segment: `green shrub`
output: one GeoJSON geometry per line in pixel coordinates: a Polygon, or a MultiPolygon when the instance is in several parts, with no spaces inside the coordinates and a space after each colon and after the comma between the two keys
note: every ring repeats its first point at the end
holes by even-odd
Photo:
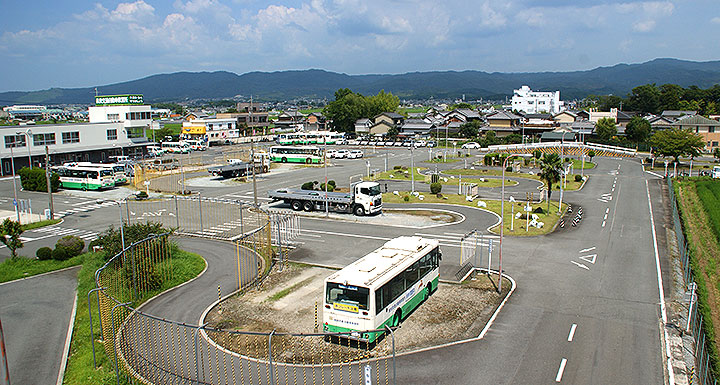
{"type": "Polygon", "coordinates": [[[38,260],[48,260],[52,259],[52,254],[53,250],[51,248],[47,247],[40,247],[36,252],[36,256],[38,260]]]}
{"type": "Polygon", "coordinates": [[[538,206],[537,208],[533,210],[533,213],[538,214],[544,214],[544,209],[543,211],[542,207],[538,206]]]}
{"type": "Polygon", "coordinates": [[[582,176],[577,174],[573,176],[575,177],[574,178],[575,182],[581,182],[582,180],[582,176]]]}
{"type": "MultiPolygon", "coordinates": [[[[124,229],[125,243],[126,247],[133,243],[147,238],[151,234],[160,234],[175,230],[164,228],[161,223],[145,222],[147,223],[136,223],[129,226],[125,224],[124,229]]],[[[122,243],[120,230],[111,226],[108,230],[99,234],[98,238],[89,245],[91,251],[94,246],[99,246],[103,248],[104,257],[106,260],[114,256],[120,252],[122,243]]]]}
{"type": "MultiPolygon", "coordinates": [[[[31,169],[27,167],[23,167],[18,171],[22,188],[27,191],[47,192],[47,185],[45,169],[37,167],[31,169]]],[[[57,192],[60,185],[59,176],[55,173],[51,173],[51,189],[53,192],[57,192]]]]}
{"type": "Polygon", "coordinates": [[[143,191],[139,191],[139,192],[135,194],[136,199],[140,199],[140,200],[149,198],[147,192],[143,191]]]}
{"type": "Polygon", "coordinates": [[[512,172],[513,170],[512,166],[507,166],[505,170],[507,172],[512,172]]]}
{"type": "Polygon", "coordinates": [[[403,198],[403,199],[405,202],[409,202],[410,198],[409,195],[405,195],[403,198]]]}
{"type": "Polygon", "coordinates": [[[437,194],[441,192],[442,188],[442,184],[438,182],[436,182],[430,184],[430,190],[432,194],[437,194]]]}
{"type": "MultiPolygon", "coordinates": [[[[335,188],[335,187],[332,183],[331,185],[328,181],[327,187],[327,191],[329,192],[333,192],[335,188]]],[[[325,183],[324,183],[320,185],[320,191],[325,191],[325,183]]]]}
{"type": "Polygon", "coordinates": [[[59,261],[64,261],[70,258],[70,255],[67,250],[63,247],[56,247],[52,252],[52,259],[59,261]]]}
{"type": "Polygon", "coordinates": [[[400,170],[402,167],[403,166],[397,165],[392,168],[395,170],[400,170]]]}
{"type": "Polygon", "coordinates": [[[564,161],[565,163],[569,163],[570,162],[570,158],[569,157],[565,157],[564,161]]]}
{"type": "Polygon", "coordinates": [[[310,181],[310,182],[303,183],[301,187],[302,190],[314,190],[314,183],[310,181]]]}
{"type": "Polygon", "coordinates": [[[332,186],[334,189],[336,186],[336,182],[333,180],[328,180],[328,185],[332,186]]]}
{"type": "Polygon", "coordinates": [[[79,237],[71,235],[67,235],[58,240],[55,246],[57,250],[57,248],[64,248],[68,253],[70,258],[81,254],[85,246],[83,239],[79,237]]]}

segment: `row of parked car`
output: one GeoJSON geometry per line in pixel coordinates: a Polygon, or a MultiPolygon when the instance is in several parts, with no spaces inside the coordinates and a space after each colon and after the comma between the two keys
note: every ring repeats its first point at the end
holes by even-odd
{"type": "Polygon", "coordinates": [[[433,141],[426,141],[422,140],[412,141],[388,141],[362,140],[350,140],[346,143],[349,145],[370,146],[400,147],[411,147],[414,143],[415,148],[422,147],[435,147],[436,143],[433,141]]]}
{"type": "Polygon", "coordinates": [[[326,151],[326,157],[330,158],[343,159],[355,159],[362,158],[364,154],[362,150],[348,150],[344,149],[338,150],[333,150],[331,149],[326,151]]]}

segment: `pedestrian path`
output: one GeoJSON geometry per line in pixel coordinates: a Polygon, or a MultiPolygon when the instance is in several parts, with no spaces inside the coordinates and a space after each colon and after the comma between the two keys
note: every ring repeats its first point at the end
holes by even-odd
{"type": "Polygon", "coordinates": [[[56,218],[62,218],[62,217],[76,213],[92,211],[93,210],[104,207],[114,206],[118,205],[113,201],[106,201],[101,203],[97,203],[94,201],[84,201],[73,204],[73,208],[68,209],[56,212],[55,215],[56,218]]]}
{"type": "Polygon", "coordinates": [[[24,233],[25,236],[30,235],[28,240],[35,240],[40,238],[33,238],[33,235],[38,235],[42,238],[56,236],[62,237],[68,235],[74,235],[88,242],[89,242],[98,238],[98,233],[93,231],[76,229],[59,226],[49,226],[31,230],[24,233]]]}

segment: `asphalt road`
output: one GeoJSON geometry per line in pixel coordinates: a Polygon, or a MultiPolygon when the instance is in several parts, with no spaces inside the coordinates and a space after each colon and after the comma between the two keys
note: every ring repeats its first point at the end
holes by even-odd
{"type": "Polygon", "coordinates": [[[55,384],[57,381],[77,285],[77,275],[79,267],[36,277],[0,284],[0,317],[2,321],[8,361],[11,384],[55,384]]]}
{"type": "MultiPolygon", "coordinates": [[[[565,193],[564,199],[575,207],[582,206],[585,214],[578,227],[568,226],[548,236],[505,238],[503,268],[518,282],[518,288],[483,340],[399,358],[398,365],[398,383],[492,383],[515,384],[560,382],[577,384],[646,383],[663,383],[659,320],[658,289],[652,240],[649,225],[648,190],[651,196],[656,220],[664,214],[659,195],[659,183],[643,171],[637,160],[596,159],[599,167],[586,172],[591,178],[582,191],[565,193]]],[[[463,223],[428,229],[376,226],[350,222],[303,218],[298,248],[290,257],[295,260],[342,266],[377,247],[387,239],[401,235],[417,234],[439,238],[444,252],[442,276],[451,277],[459,254],[458,237],[473,228],[485,229],[497,219],[493,215],[468,208],[448,207],[467,216],[463,223]]],[[[309,167],[282,173],[264,175],[258,180],[258,190],[261,201],[268,189],[299,185],[309,180],[324,180],[324,168],[309,167]]],[[[172,312],[162,313],[166,317],[177,316],[179,321],[197,322],[195,310],[181,308],[188,303],[212,302],[217,293],[217,278],[208,269],[206,287],[186,297],[179,292],[172,295],[180,302],[172,312]]],[[[66,225],[80,229],[97,230],[117,221],[112,207],[101,207],[83,214],[67,216],[66,225]]],[[[337,160],[328,170],[328,177],[343,185],[351,176],[366,173],[365,160],[337,160]]],[[[200,189],[204,195],[252,200],[252,184],[248,183],[236,187],[200,189]]],[[[398,150],[388,154],[389,166],[409,164],[409,151],[398,150]]],[[[198,239],[182,245],[196,248],[204,255],[223,254],[222,250],[211,250],[198,239]]],[[[385,156],[365,150],[372,168],[384,168],[385,156]]],[[[7,182],[0,182],[0,197],[7,197],[7,182]]],[[[415,151],[417,164],[428,155],[415,151]]],[[[227,265],[217,266],[218,272],[227,273],[227,265]]],[[[226,264],[228,260],[220,258],[219,263],[226,264]]]]}

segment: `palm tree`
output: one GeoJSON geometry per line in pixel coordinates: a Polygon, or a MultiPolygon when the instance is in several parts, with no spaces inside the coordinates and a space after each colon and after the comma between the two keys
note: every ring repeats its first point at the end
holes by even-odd
{"type": "Polygon", "coordinates": [[[559,155],[554,153],[549,154],[544,154],[541,160],[541,172],[538,174],[541,180],[545,182],[548,188],[548,214],[550,211],[550,200],[553,184],[559,182],[561,177],[562,162],[559,155]]]}

